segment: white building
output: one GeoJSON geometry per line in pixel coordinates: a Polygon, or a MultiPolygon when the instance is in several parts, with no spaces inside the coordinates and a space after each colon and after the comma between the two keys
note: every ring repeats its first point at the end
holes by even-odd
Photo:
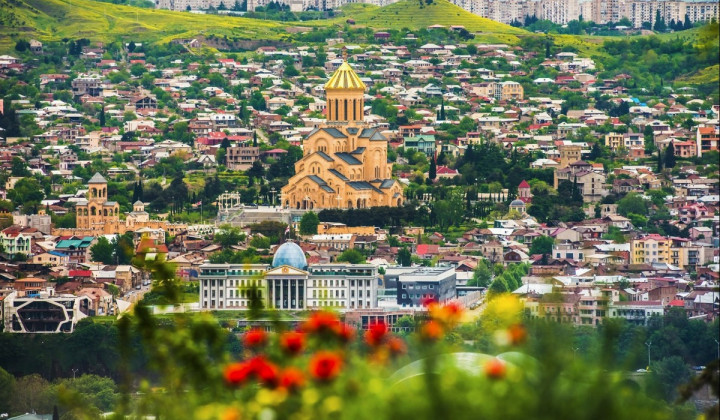
{"type": "Polygon", "coordinates": [[[336,310],[377,308],[378,269],[370,264],[320,264],[309,266],[302,250],[295,243],[287,242],[277,249],[271,265],[257,264],[203,264],[200,268],[200,308],[205,309],[227,309],[242,310],[249,309],[253,297],[260,300],[264,307],[285,310],[303,310],[317,308],[331,308],[336,310]]]}

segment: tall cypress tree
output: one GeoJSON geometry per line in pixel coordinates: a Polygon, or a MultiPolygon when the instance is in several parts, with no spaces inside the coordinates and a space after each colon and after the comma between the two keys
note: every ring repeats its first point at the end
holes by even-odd
{"type": "Polygon", "coordinates": [[[436,169],[437,171],[436,165],[436,161],[434,157],[433,158],[431,161],[428,177],[431,180],[435,180],[436,178],[436,169]]]}
{"type": "Polygon", "coordinates": [[[663,156],[660,150],[658,148],[657,155],[657,164],[658,170],[657,168],[658,173],[661,173],[663,170],[663,156]]]}
{"type": "Polygon", "coordinates": [[[671,169],[676,165],[676,160],[674,146],[672,142],[671,141],[669,145],[665,150],[665,154],[664,163],[666,168],[671,169]]]}
{"type": "Polygon", "coordinates": [[[253,132],[253,147],[257,147],[258,145],[257,138],[257,134],[255,129],[253,132]]]}

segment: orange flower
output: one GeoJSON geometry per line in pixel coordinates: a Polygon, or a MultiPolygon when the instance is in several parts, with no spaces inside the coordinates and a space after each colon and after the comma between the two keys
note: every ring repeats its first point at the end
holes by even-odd
{"type": "Polygon", "coordinates": [[[265,345],[267,341],[267,334],[265,331],[255,328],[253,328],[244,334],[243,341],[244,346],[248,348],[256,348],[261,347],[265,345]]]}
{"type": "Polygon", "coordinates": [[[283,350],[287,353],[292,355],[296,355],[300,353],[304,349],[305,343],[305,339],[303,334],[299,332],[291,331],[282,334],[280,338],[280,345],[283,350]]]}
{"type": "Polygon", "coordinates": [[[436,341],[442,338],[443,334],[443,329],[442,325],[438,322],[434,320],[430,320],[421,326],[421,337],[428,341],[436,341]]]}
{"type": "Polygon", "coordinates": [[[344,343],[348,343],[352,341],[355,335],[355,331],[353,327],[347,324],[343,323],[339,323],[335,331],[340,341],[344,343]]]}
{"type": "Polygon", "coordinates": [[[527,331],[523,325],[515,324],[509,327],[508,331],[510,338],[510,342],[514,345],[518,345],[524,343],[527,338],[527,331]]]}
{"type": "Polygon", "coordinates": [[[384,322],[380,321],[381,322],[374,322],[369,325],[369,329],[365,333],[365,340],[370,347],[375,347],[381,344],[381,343],[386,336],[388,332],[388,327],[384,322]]]}
{"type": "Polygon", "coordinates": [[[492,379],[501,379],[505,376],[507,369],[505,362],[497,358],[493,358],[485,363],[484,368],[484,372],[486,376],[492,379]]]}
{"type": "Polygon", "coordinates": [[[398,356],[407,352],[406,346],[403,340],[397,337],[390,337],[387,342],[388,348],[392,356],[398,356]]]}
{"type": "Polygon", "coordinates": [[[310,373],[316,380],[325,382],[335,379],[339,374],[341,370],[343,362],[340,356],[335,353],[327,351],[320,351],[313,355],[309,363],[309,369],[310,373]]]}
{"type": "Polygon", "coordinates": [[[328,332],[334,332],[340,322],[334,313],[325,311],[318,311],[313,313],[307,321],[303,324],[302,329],[303,331],[311,333],[328,332]]]}
{"type": "Polygon", "coordinates": [[[305,379],[302,371],[298,369],[293,367],[289,367],[282,372],[280,379],[280,386],[290,391],[296,390],[300,388],[304,385],[305,379]]]}
{"type": "Polygon", "coordinates": [[[250,366],[246,363],[241,363],[237,362],[226,366],[224,370],[223,375],[227,384],[234,386],[238,386],[245,382],[249,377],[252,373],[250,366]]]}
{"type": "Polygon", "coordinates": [[[459,322],[462,316],[463,308],[458,302],[451,302],[442,306],[438,303],[433,303],[427,306],[430,317],[447,325],[452,326],[459,322]]]}

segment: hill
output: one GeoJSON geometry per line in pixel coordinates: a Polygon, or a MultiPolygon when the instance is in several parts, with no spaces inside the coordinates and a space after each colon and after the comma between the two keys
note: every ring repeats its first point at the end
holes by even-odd
{"type": "Polygon", "coordinates": [[[42,41],[57,40],[64,38],[76,39],[82,37],[105,42],[121,39],[147,42],[168,41],[177,38],[193,37],[201,35],[231,36],[242,39],[278,40],[285,36],[285,28],[281,23],[277,22],[235,17],[193,14],[192,13],[140,8],[85,0],[0,0],[0,49],[5,50],[19,38],[36,38],[42,41]]]}
{"type": "MultiPolygon", "coordinates": [[[[212,35],[247,40],[282,40],[289,36],[287,29],[299,22],[282,22],[228,16],[206,15],[141,8],[87,0],[0,0],[0,50],[10,50],[18,38],[34,38],[44,41],[83,38],[106,42],[120,39],[147,42],[167,42],[173,39],[212,35]]],[[[479,33],[478,41],[518,43],[517,35],[528,34],[526,31],[471,14],[446,0],[433,0],[431,4],[418,0],[405,0],[381,8],[365,4],[348,4],[342,8],[342,17],[301,23],[305,26],[342,26],[348,18],[355,20],[356,25],[380,29],[403,29],[419,30],[437,24],[445,26],[462,25],[469,31],[479,33]]]]}
{"type": "Polygon", "coordinates": [[[516,35],[527,34],[527,31],[475,15],[446,0],[434,0],[429,4],[424,0],[404,0],[379,8],[373,6],[359,7],[353,4],[351,9],[344,9],[344,18],[352,18],[357,25],[362,25],[378,29],[398,29],[407,28],[413,30],[422,29],[432,25],[442,25],[448,27],[452,25],[462,25],[469,31],[496,34],[509,34],[516,35]]]}

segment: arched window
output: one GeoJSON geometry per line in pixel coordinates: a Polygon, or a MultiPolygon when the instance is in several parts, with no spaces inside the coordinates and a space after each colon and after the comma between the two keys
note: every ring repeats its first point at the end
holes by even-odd
{"type": "Polygon", "coordinates": [[[347,121],[348,119],[348,101],[346,98],[344,101],[344,121],[347,121]]]}
{"type": "Polygon", "coordinates": [[[357,100],[355,99],[353,99],[353,120],[357,121],[357,100]]]}
{"type": "Polygon", "coordinates": [[[339,112],[338,108],[339,104],[339,100],[336,99],[335,102],[334,109],[335,113],[335,117],[334,119],[335,121],[339,120],[339,112]]]}

